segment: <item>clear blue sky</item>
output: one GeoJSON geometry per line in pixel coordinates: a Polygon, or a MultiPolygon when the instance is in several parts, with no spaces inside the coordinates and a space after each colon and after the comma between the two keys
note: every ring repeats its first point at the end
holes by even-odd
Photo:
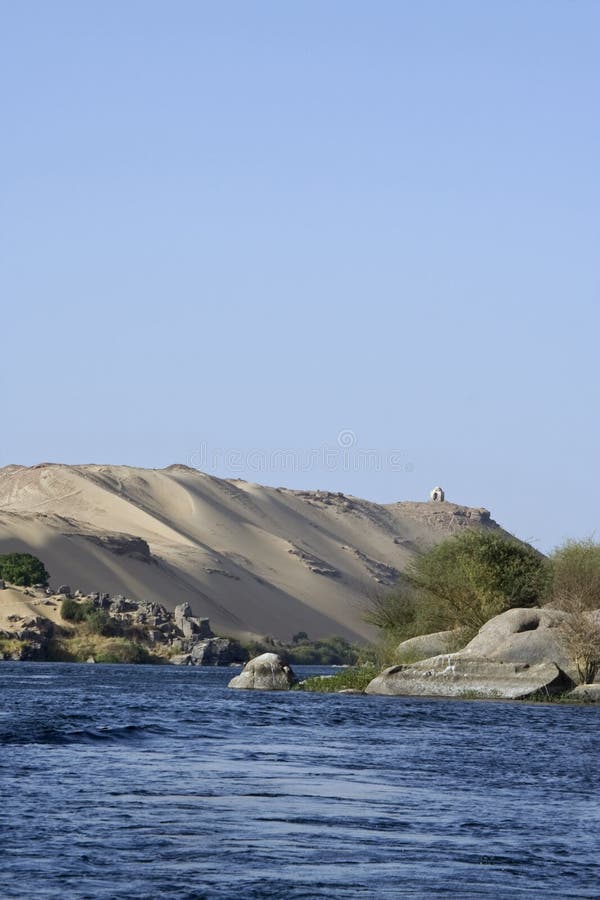
{"type": "Polygon", "coordinates": [[[157,467],[211,457],[209,471],[265,483],[341,490],[381,501],[423,498],[439,482],[451,500],[488,508],[501,524],[545,550],[569,536],[599,535],[599,420],[600,4],[594,0],[501,0],[243,2],[0,0],[0,249],[2,422],[1,463],[108,462],[157,467]],[[347,455],[307,465],[307,451],[335,447],[341,430],[351,431],[347,455]],[[295,472],[269,456],[278,448],[299,454],[295,472]],[[352,454],[369,448],[380,454],[370,466],[356,463],[352,454]],[[406,462],[389,465],[391,449],[406,462]]]}

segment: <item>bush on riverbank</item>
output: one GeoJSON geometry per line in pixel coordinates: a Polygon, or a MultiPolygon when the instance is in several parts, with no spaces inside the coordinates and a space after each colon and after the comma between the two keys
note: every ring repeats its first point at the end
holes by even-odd
{"type": "Polygon", "coordinates": [[[567,611],[593,610],[600,608],[600,544],[590,538],[577,541],[568,540],[550,555],[551,579],[549,594],[549,601],[552,606],[567,611]]]}
{"type": "Polygon", "coordinates": [[[279,641],[267,636],[262,640],[252,641],[242,644],[252,658],[266,652],[275,652],[289,665],[354,665],[360,660],[363,649],[340,636],[333,636],[328,638],[313,640],[309,639],[305,632],[301,632],[293,638],[291,643],[279,641]]]}
{"type": "Polygon", "coordinates": [[[600,545],[589,538],[577,541],[569,540],[552,552],[550,559],[552,575],[549,593],[549,604],[570,614],[560,627],[562,643],[576,666],[581,683],[592,683],[600,669],[600,565],[600,545]]]}
{"type": "Polygon", "coordinates": [[[530,607],[539,605],[545,598],[550,575],[548,561],[533,548],[505,535],[488,531],[468,530],[446,540],[412,561],[395,591],[372,599],[366,615],[367,620],[378,627],[397,643],[415,636],[446,630],[460,629],[465,643],[492,617],[513,607],[530,607]]]}
{"type": "Polygon", "coordinates": [[[331,676],[315,676],[307,679],[300,683],[297,689],[310,692],[333,693],[344,690],[352,690],[363,691],[369,683],[380,671],[379,666],[367,665],[345,669],[331,676]]]}
{"type": "Polygon", "coordinates": [[[108,637],[92,634],[88,631],[85,633],[78,633],[71,635],[56,635],[48,643],[47,660],[55,662],[85,662],[92,658],[97,662],[110,663],[154,663],[159,664],[167,662],[167,658],[160,653],[162,647],[152,648],[153,653],[144,645],[122,637],[108,637]]]}

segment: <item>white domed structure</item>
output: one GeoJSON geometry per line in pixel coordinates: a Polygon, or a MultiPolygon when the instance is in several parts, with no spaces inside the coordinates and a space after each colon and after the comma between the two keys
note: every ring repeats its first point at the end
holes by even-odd
{"type": "Polygon", "coordinates": [[[435,486],[430,493],[430,497],[431,501],[438,502],[443,502],[445,498],[444,490],[439,486],[435,486]]]}

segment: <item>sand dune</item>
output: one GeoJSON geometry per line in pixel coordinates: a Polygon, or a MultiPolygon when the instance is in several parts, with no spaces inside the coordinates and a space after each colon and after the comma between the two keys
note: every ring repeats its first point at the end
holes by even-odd
{"type": "Polygon", "coordinates": [[[390,588],[413,554],[465,526],[498,527],[485,512],[448,503],[410,502],[382,505],[336,493],[295,491],[215,478],[179,464],[160,470],[98,465],[73,466],[47,464],[31,467],[10,466],[0,469],[0,552],[30,551],[44,560],[54,587],[64,582],[83,591],[99,590],[160,602],[171,608],[186,600],[198,616],[208,616],[216,631],[237,636],[256,634],[287,638],[300,629],[315,637],[341,633],[351,639],[372,637],[372,631],[362,618],[367,594],[390,588]]]}

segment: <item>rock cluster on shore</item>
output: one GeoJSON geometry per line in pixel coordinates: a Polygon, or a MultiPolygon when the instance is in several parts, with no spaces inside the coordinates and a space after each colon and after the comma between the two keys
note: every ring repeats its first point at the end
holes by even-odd
{"type": "MultiPolygon", "coordinates": [[[[74,627],[72,622],[63,620],[60,612],[63,599],[71,599],[82,605],[92,605],[103,611],[121,632],[142,645],[151,653],[155,651],[168,662],[177,665],[221,666],[244,662],[249,656],[237,641],[213,635],[208,618],[195,617],[188,603],[180,604],[171,612],[162,605],[154,602],[136,601],[120,594],[113,596],[105,592],[95,592],[85,595],[63,583],[55,593],[40,586],[26,589],[10,587],[13,611],[3,618],[0,627],[0,639],[9,648],[3,650],[0,645],[0,659],[27,660],[42,660],[47,658],[50,642],[53,637],[68,634],[74,627]]],[[[6,585],[2,584],[0,591],[8,593],[6,585]]]]}
{"type": "MultiPolygon", "coordinates": [[[[372,695],[440,697],[474,699],[508,699],[547,698],[569,692],[572,699],[587,702],[600,702],[600,683],[575,686],[578,677],[576,668],[567,653],[560,637],[560,627],[570,614],[555,609],[517,608],[507,611],[489,620],[469,643],[457,652],[449,652],[449,647],[459,639],[456,632],[440,632],[409,639],[398,648],[401,655],[414,657],[412,662],[388,667],[369,682],[364,693],[372,695]],[[413,661],[417,654],[427,657],[413,661]]],[[[276,654],[267,653],[250,660],[240,675],[231,680],[229,687],[259,690],[289,690],[294,682],[294,675],[276,654]]],[[[364,691],[351,688],[352,694],[364,691]]]]}
{"type": "MultiPolygon", "coordinates": [[[[371,681],[365,691],[370,694],[440,696],[454,697],[467,695],[514,699],[540,694],[549,696],[565,692],[574,687],[578,679],[577,670],[560,637],[560,627],[570,615],[562,610],[546,608],[513,608],[492,618],[479,631],[477,635],[458,652],[447,652],[457,635],[450,631],[411,639],[398,646],[398,656],[414,657],[412,663],[389,667],[371,681]],[[414,660],[419,655],[424,658],[414,660]]],[[[599,693],[594,686],[581,685],[573,693],[575,698],[595,699],[599,693]]]]}
{"type": "Polygon", "coordinates": [[[458,653],[438,656],[407,666],[390,666],[368,684],[365,693],[370,694],[413,696],[471,697],[514,699],[522,699],[543,691],[549,695],[563,692],[572,686],[572,680],[554,664],[550,662],[534,665],[497,662],[484,658],[458,653]]]}

